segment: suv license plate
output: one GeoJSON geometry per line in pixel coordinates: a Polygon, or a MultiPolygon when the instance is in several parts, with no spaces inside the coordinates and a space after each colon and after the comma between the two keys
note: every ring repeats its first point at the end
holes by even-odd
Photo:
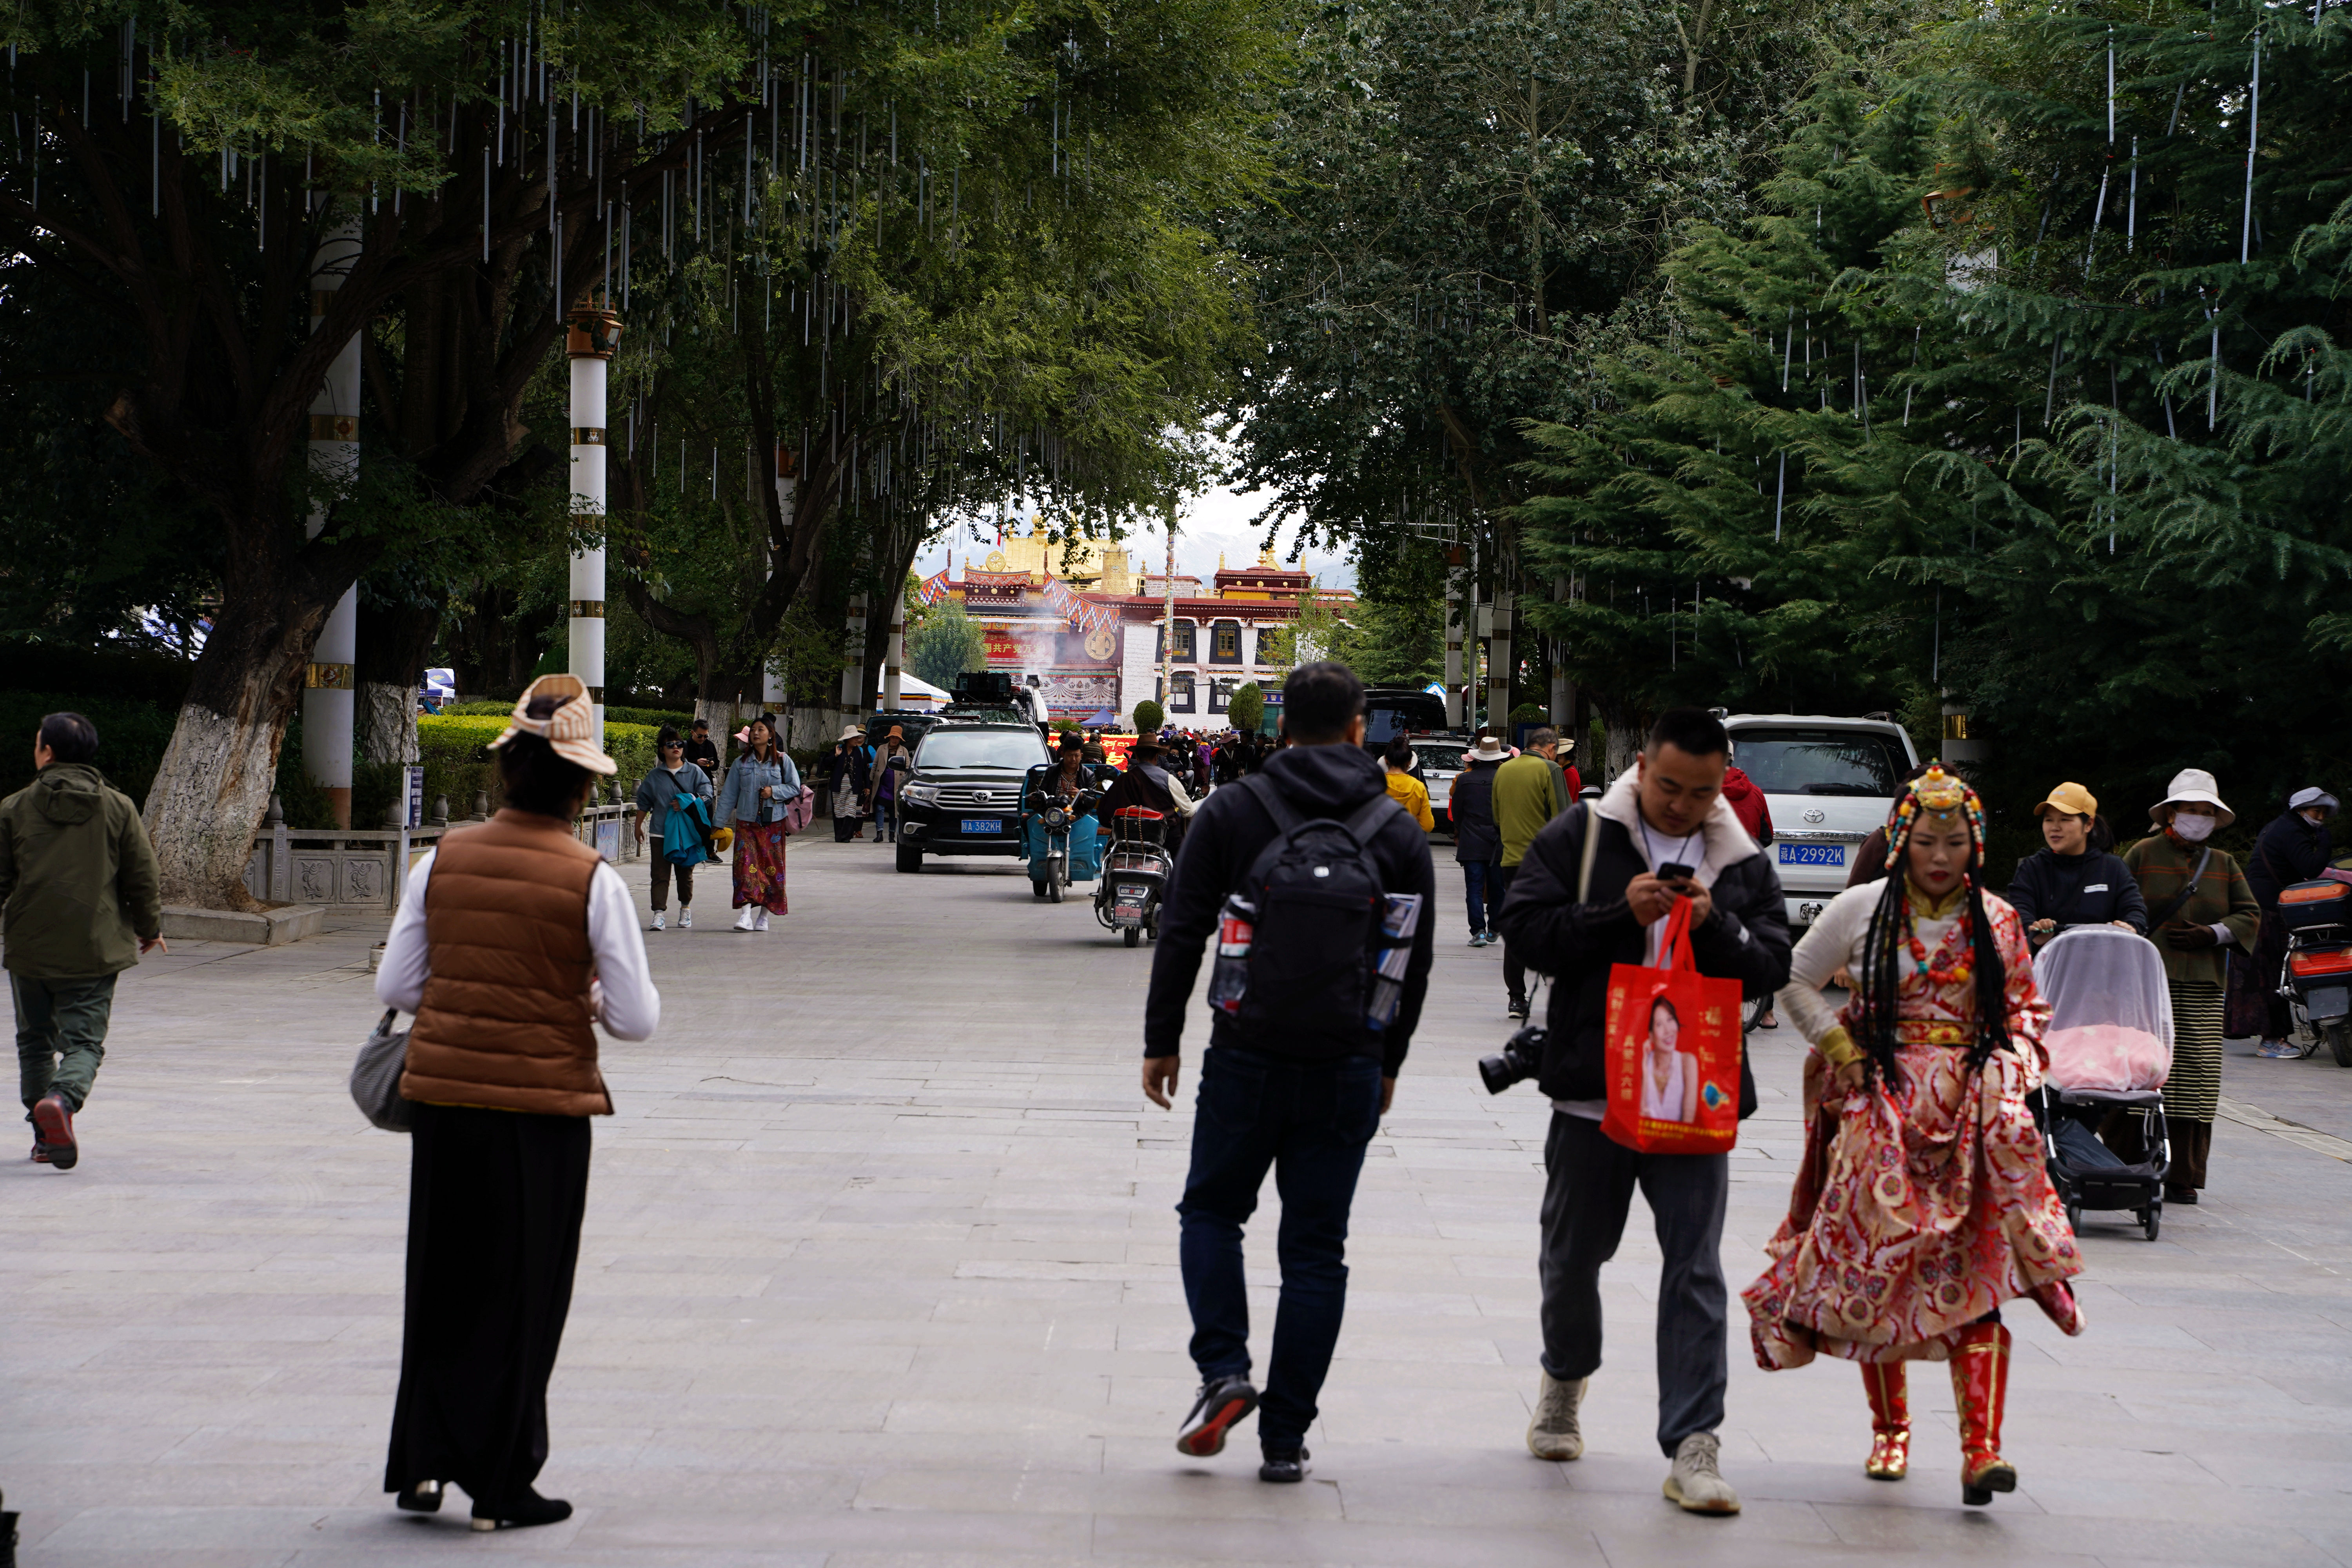
{"type": "Polygon", "coordinates": [[[1845,850],[1843,845],[1819,845],[1781,843],[1777,847],[1779,863],[1784,865],[1841,867],[1845,863],[1845,850]]]}
{"type": "Polygon", "coordinates": [[[1002,818],[967,818],[961,821],[961,831],[966,835],[996,836],[1002,831],[1002,818]]]}

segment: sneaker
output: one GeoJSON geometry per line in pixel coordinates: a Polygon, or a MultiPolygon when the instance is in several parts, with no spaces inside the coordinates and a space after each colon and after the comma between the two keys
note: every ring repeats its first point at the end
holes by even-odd
{"type": "Polygon", "coordinates": [[[651,929],[657,931],[665,929],[667,921],[667,914],[665,910],[657,910],[654,911],[651,929]]]}
{"type": "Polygon", "coordinates": [[[1469,936],[1466,945],[1472,948],[1479,948],[1486,945],[1485,932],[1473,931],[1469,936]]]}
{"type": "Polygon", "coordinates": [[[1303,1446],[1293,1449],[1264,1448],[1259,1475],[1260,1481],[1274,1483],[1297,1483],[1303,1481],[1307,1471],[1307,1461],[1312,1456],[1303,1446]]]}
{"type": "Polygon", "coordinates": [[[1176,1445],[1180,1452],[1194,1458],[1206,1458],[1221,1452],[1229,1429],[1254,1411],[1258,1399],[1257,1392],[1245,1376],[1234,1375],[1202,1383],[1195,1404],[1181,1427],[1176,1445]]]}
{"type": "Polygon", "coordinates": [[[740,910],[733,926],[734,931],[748,932],[753,929],[752,921],[755,911],[754,906],[745,906],[740,910]]]}
{"type": "Polygon", "coordinates": [[[683,930],[691,929],[692,920],[690,908],[682,906],[679,911],[677,924],[678,929],[683,930]]]}
{"type": "Polygon", "coordinates": [[[1529,1016],[1530,1005],[1528,999],[1524,996],[1515,996],[1509,999],[1507,1010],[1507,1016],[1513,1020],[1525,1021],[1529,1016]]]}
{"type": "Polygon", "coordinates": [[[2254,1056],[2266,1059],[2296,1059],[2300,1054],[2284,1039],[2263,1039],[2260,1043],[2254,1056]]]}
{"type": "Polygon", "coordinates": [[[1580,1458],[1584,1448],[1579,1415],[1580,1404],[1590,1379],[1560,1380],[1542,1372],[1538,1405],[1527,1433],[1527,1444],[1533,1456],[1545,1460],[1572,1461],[1580,1458]]]}
{"type": "Polygon", "coordinates": [[[755,931],[763,932],[769,929],[769,912],[762,908],[757,911],[752,928],[755,931]]]}
{"type": "Polygon", "coordinates": [[[32,1115],[37,1131],[37,1145],[39,1152],[36,1155],[60,1170],[70,1170],[78,1163],[78,1146],[72,1125],[72,1111],[61,1094],[52,1090],[33,1106],[32,1115]]]}
{"type": "Polygon", "coordinates": [[[1694,1433],[1681,1440],[1662,1489],[1666,1498],[1678,1503],[1685,1511],[1721,1515],[1738,1514],[1741,1507],[1737,1493],[1720,1475],[1718,1466],[1719,1443],[1716,1433],[1694,1433]]]}

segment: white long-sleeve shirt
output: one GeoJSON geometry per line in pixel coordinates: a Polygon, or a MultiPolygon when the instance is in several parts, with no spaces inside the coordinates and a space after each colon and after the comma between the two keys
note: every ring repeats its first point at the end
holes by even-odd
{"type": "MultiPolygon", "coordinates": [[[[635,1041],[648,1038],[659,1023],[660,997],[650,978],[644,943],[631,895],[614,868],[601,863],[592,879],[588,900],[588,934],[594,963],[593,1007],[597,1019],[614,1038],[635,1041]]],[[[376,994],[383,1005],[414,1015],[419,1005],[429,970],[425,913],[425,890],[438,849],[426,853],[412,870],[377,972],[376,994]]]]}

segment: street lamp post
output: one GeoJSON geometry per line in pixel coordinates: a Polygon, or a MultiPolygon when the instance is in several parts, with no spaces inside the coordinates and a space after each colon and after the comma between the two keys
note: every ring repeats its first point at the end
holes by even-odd
{"type": "Polygon", "coordinates": [[[593,709],[595,743],[603,747],[605,708],[605,552],[602,519],[606,515],[608,370],[623,326],[619,315],[604,306],[582,306],[568,316],[567,352],[570,365],[572,513],[599,521],[581,525],[594,535],[593,543],[572,553],[570,563],[569,668],[585,686],[593,709]]]}

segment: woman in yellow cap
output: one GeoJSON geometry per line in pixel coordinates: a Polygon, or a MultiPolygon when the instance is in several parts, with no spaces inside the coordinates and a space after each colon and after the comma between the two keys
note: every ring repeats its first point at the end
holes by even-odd
{"type": "Polygon", "coordinates": [[[2112,835],[2097,816],[2098,802],[2082,784],[2063,782],[2034,808],[2047,847],[2019,863],[2006,895],[2024,923],[2029,940],[2036,949],[2067,926],[2111,924],[2147,934],[2148,913],[2136,877],[2121,858],[2111,852],[2112,835]]]}

